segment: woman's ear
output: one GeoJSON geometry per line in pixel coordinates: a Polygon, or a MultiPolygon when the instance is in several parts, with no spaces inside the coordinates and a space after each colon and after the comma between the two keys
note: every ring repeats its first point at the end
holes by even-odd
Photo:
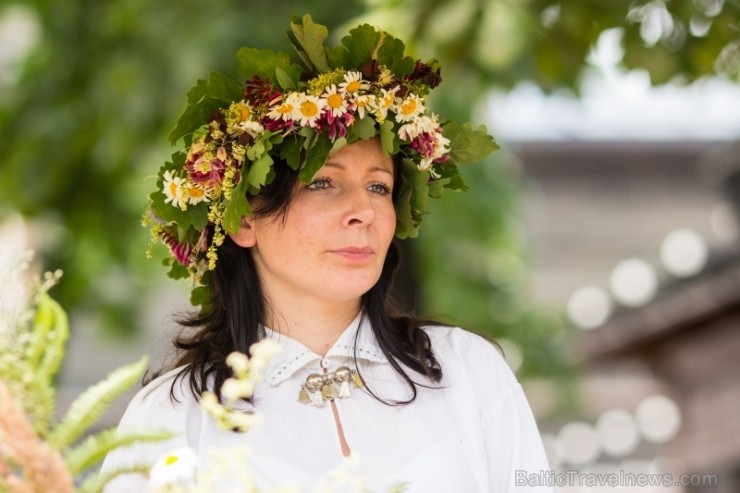
{"type": "Polygon", "coordinates": [[[248,216],[242,216],[239,229],[237,233],[229,234],[230,238],[238,245],[242,247],[247,248],[254,246],[256,243],[256,237],[252,221],[248,216]]]}

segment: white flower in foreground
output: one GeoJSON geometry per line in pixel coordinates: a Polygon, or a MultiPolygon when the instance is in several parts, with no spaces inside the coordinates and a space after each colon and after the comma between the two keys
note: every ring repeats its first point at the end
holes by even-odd
{"type": "Polygon", "coordinates": [[[246,374],[249,370],[249,361],[248,357],[244,354],[238,351],[234,351],[228,355],[226,359],[226,363],[232,370],[236,375],[242,375],[246,374]]]}
{"type": "Polygon", "coordinates": [[[149,481],[151,489],[155,493],[163,493],[171,491],[182,491],[184,492],[193,491],[196,485],[197,456],[190,448],[180,448],[171,451],[162,456],[151,469],[149,481]]]}
{"type": "Polygon", "coordinates": [[[250,353],[253,358],[257,358],[270,359],[279,353],[282,348],[280,344],[271,338],[264,338],[250,347],[250,353]]]}

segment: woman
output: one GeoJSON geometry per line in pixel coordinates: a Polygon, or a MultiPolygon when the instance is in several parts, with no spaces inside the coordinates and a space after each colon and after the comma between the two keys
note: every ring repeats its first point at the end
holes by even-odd
{"type": "MultiPolygon", "coordinates": [[[[120,430],[169,429],[177,436],[166,443],[140,445],[108,455],[102,472],[151,463],[172,447],[187,447],[197,453],[200,467],[208,469],[210,452],[248,445],[250,475],[262,489],[293,481],[308,490],[349,457],[358,458],[356,473],[372,491],[383,491],[400,482],[407,483],[406,492],[442,492],[543,491],[517,484],[516,478],[548,469],[537,428],[521,388],[498,351],[484,339],[466,331],[392,314],[387,297],[393,272],[400,258],[392,237],[416,236],[427,195],[438,196],[444,188],[462,188],[456,165],[479,159],[496,147],[490,137],[467,126],[443,125],[425,108],[425,95],[439,83],[439,69],[404,56],[401,42],[366,25],[356,28],[334,50],[318,49],[314,40],[326,32],[307,16],[292,24],[292,39],[306,66],[291,65],[275,53],[244,49],[238,53],[247,82],[245,90],[216,74],[198,84],[189,96],[190,104],[171,138],[185,137],[188,154],[177,155],[160,170],[159,190],[152,195],[153,233],[171,248],[174,277],[189,275],[198,283],[193,299],[204,308],[183,323],[196,331],[177,340],[181,355],[176,369],[159,377],[135,397],[121,421],[120,430]],[[283,349],[269,362],[252,398],[238,403],[237,410],[259,414],[263,422],[244,433],[224,430],[197,403],[205,391],[219,392],[231,372],[225,358],[233,351],[248,353],[252,344],[264,338],[275,339],[283,349]],[[211,115],[205,123],[192,115],[211,115]]],[[[125,474],[110,483],[105,492],[148,491],[145,477],[125,474]]]]}

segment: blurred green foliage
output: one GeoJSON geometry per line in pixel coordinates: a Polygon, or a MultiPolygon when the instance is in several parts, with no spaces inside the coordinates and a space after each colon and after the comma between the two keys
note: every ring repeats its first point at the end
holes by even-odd
{"type": "Polygon", "coordinates": [[[579,78],[588,67],[587,58],[603,31],[619,29],[623,53],[622,64],[627,69],[645,69],[655,85],[673,80],[690,82],[702,77],[716,75],[740,82],[740,3],[736,0],[611,0],[539,0],[517,1],[487,0],[366,0],[369,12],[365,17],[391,30],[403,30],[414,40],[418,50],[455,63],[456,71],[464,71],[474,78],[482,78],[486,85],[509,87],[523,80],[533,80],[545,90],[566,87],[577,90],[579,78]]]}
{"type": "MultiPolygon", "coordinates": [[[[236,77],[235,53],[241,45],[287,49],[285,31],[296,6],[267,0],[198,2],[191,0],[165,0],[153,3],[142,0],[79,1],[63,2],[38,0],[5,4],[0,9],[0,19],[29,19],[39,27],[39,39],[12,80],[0,79],[0,144],[0,213],[16,210],[33,219],[38,231],[38,247],[45,264],[64,269],[66,280],[58,293],[60,304],[74,309],[87,308],[101,317],[99,324],[109,330],[126,333],[135,329],[144,291],[158,266],[143,255],[149,238],[139,222],[152,184],[142,179],[153,174],[170,154],[166,138],[186,102],[186,93],[196,79],[215,69],[236,77]]],[[[353,1],[327,2],[313,1],[298,6],[331,27],[358,13],[362,7],[353,1]]]]}

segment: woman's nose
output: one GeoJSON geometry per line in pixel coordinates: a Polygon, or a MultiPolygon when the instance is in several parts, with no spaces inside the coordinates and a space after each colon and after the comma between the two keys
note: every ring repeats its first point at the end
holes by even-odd
{"type": "Polygon", "coordinates": [[[372,202],[370,192],[363,187],[354,187],[346,192],[346,210],[343,222],[346,226],[359,225],[366,225],[370,224],[374,221],[376,212],[372,202]]]}

